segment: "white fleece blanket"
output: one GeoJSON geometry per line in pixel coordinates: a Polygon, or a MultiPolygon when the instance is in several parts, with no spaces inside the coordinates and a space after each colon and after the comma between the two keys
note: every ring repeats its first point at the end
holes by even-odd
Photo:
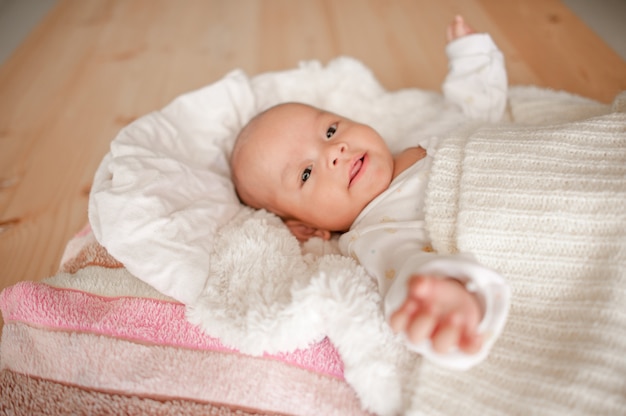
{"type": "MultiPolygon", "coordinates": [[[[524,172],[536,172],[536,163],[552,166],[572,165],[572,146],[593,138],[594,130],[601,128],[605,155],[614,154],[609,163],[596,153],[594,173],[610,175],[612,208],[623,206],[626,158],[624,101],[616,101],[613,114],[608,106],[568,94],[528,87],[511,89],[509,119],[523,126],[502,123],[500,130],[467,123],[456,109],[448,107],[439,94],[411,89],[394,92],[385,91],[362,63],[342,57],[324,67],[313,61],[293,70],[249,77],[237,70],[209,87],[181,96],[163,110],[144,116],[121,131],[95,175],[88,215],[97,240],[129,271],[163,293],[188,305],[188,319],[229,345],[251,354],[291,350],[328,336],[344,360],[346,380],[354,387],[365,408],[380,414],[423,412],[428,414],[491,413],[561,413],[575,406],[582,413],[609,413],[626,407],[625,363],[617,358],[626,347],[623,305],[626,300],[624,214],[613,208],[609,225],[615,230],[610,245],[602,245],[602,234],[593,234],[592,266],[568,267],[553,246],[559,246],[565,223],[576,229],[576,221],[603,222],[588,208],[583,218],[560,217],[561,206],[535,194],[532,210],[546,214],[532,224],[546,225],[538,232],[557,236],[541,247],[543,256],[556,262],[549,270],[560,278],[551,281],[535,258],[525,259],[520,245],[539,237],[509,232],[504,249],[494,226],[474,248],[487,265],[502,271],[514,290],[510,323],[487,361],[470,372],[458,373],[436,369],[408,352],[384,324],[375,283],[353,260],[337,255],[335,244],[314,240],[301,248],[276,216],[241,206],[233,191],[227,159],[237,132],[254,114],[279,102],[300,100],[375,126],[394,151],[460,126],[464,128],[444,142],[434,164],[440,173],[428,198],[431,208],[430,232],[438,238],[439,249],[454,251],[471,239],[477,228],[490,222],[470,215],[485,208],[490,216],[505,207],[514,212],[529,208],[496,200],[493,204],[472,203],[524,183],[524,192],[532,195],[532,182],[551,177],[549,168],[530,178],[524,172]],[[509,162],[517,160],[516,137],[523,137],[529,164],[515,164],[517,182],[493,183],[484,180],[496,177],[483,169],[506,153],[509,162]],[[576,138],[561,153],[544,158],[531,143],[537,138],[557,143],[564,136],[576,138]],[[504,138],[498,150],[487,158],[466,157],[466,153],[490,137],[504,138]],[[604,261],[612,273],[602,281],[603,295],[592,296],[590,278],[599,274],[595,267],[604,261]],[[477,160],[475,170],[449,170],[447,166],[468,165],[477,160]],[[568,122],[598,116],[599,120],[582,125],[568,122]],[[484,184],[477,194],[466,190],[476,183],[484,184]],[[555,292],[554,281],[564,284],[555,292]]],[[[588,181],[571,191],[583,199],[591,196],[599,207],[607,194],[593,186],[606,183],[588,181]]],[[[576,182],[589,173],[575,170],[561,177],[566,183],[576,182]]],[[[585,259],[584,238],[580,236],[575,255],[585,259]]],[[[542,193],[570,192],[558,185],[542,193]]],[[[576,149],[590,152],[594,147],[586,145],[576,149]]],[[[504,220],[500,231],[512,225],[504,220]]]]}

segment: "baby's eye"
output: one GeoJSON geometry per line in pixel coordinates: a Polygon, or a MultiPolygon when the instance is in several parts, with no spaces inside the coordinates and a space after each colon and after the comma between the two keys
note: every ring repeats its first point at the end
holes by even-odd
{"type": "Polygon", "coordinates": [[[310,177],[312,172],[312,168],[310,167],[306,167],[302,173],[301,178],[302,183],[306,182],[310,177]]]}
{"type": "Polygon", "coordinates": [[[332,124],[328,129],[326,133],[326,137],[329,139],[334,135],[337,129],[337,125],[336,124],[332,124]]]}

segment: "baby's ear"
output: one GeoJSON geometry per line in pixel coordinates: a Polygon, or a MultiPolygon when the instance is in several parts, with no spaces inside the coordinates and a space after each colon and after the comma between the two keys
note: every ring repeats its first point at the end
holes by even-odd
{"type": "Polygon", "coordinates": [[[302,222],[302,221],[290,219],[284,221],[287,226],[291,232],[300,242],[304,242],[308,241],[312,237],[318,237],[324,240],[330,240],[331,235],[330,231],[317,228],[311,226],[302,222]]]}

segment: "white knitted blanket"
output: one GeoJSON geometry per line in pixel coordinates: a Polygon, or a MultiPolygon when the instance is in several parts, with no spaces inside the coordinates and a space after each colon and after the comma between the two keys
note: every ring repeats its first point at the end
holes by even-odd
{"type": "Polygon", "coordinates": [[[614,113],[575,122],[540,126],[506,125],[469,128],[444,141],[436,156],[427,199],[427,223],[436,249],[441,252],[472,252],[480,262],[501,272],[512,287],[512,301],[510,317],[504,332],[487,361],[468,373],[453,374],[425,365],[415,399],[424,414],[624,414],[626,407],[626,117],[624,110],[625,93],[614,104],[614,113]]]}

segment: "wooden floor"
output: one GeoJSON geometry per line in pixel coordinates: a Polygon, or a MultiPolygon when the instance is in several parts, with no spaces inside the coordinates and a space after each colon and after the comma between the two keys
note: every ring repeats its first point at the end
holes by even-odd
{"type": "Polygon", "coordinates": [[[339,55],[350,55],[365,62],[389,90],[410,87],[438,89],[446,73],[444,27],[458,12],[479,30],[490,32],[505,54],[511,84],[531,84],[565,90],[607,102],[619,91],[626,89],[626,63],[558,0],[399,0],[393,1],[371,0],[187,0],[180,2],[166,0],[62,0],[0,69],[0,289],[22,280],[37,280],[55,273],[66,241],[86,223],[87,200],[93,173],[115,135],[128,122],[150,111],[160,108],[180,94],[215,81],[234,68],[243,68],[251,75],[266,71],[292,68],[301,60],[316,59],[324,62],[339,55]]]}

